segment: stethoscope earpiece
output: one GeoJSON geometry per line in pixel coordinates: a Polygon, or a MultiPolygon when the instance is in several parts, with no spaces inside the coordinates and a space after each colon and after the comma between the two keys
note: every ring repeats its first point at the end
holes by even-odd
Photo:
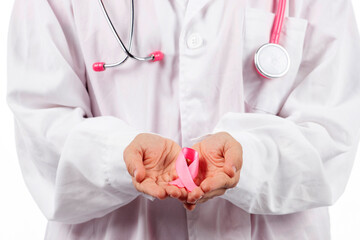
{"type": "Polygon", "coordinates": [[[155,62],[160,61],[164,58],[164,54],[160,51],[156,51],[152,53],[151,52],[150,56],[153,56],[152,62],[155,62]]]}
{"type": "Polygon", "coordinates": [[[105,66],[104,68],[105,63],[103,62],[97,62],[93,64],[93,70],[97,72],[100,72],[105,70],[105,66]]]}

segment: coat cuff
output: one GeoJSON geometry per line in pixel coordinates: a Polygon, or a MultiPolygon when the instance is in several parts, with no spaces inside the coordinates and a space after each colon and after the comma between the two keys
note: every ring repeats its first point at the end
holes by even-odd
{"type": "MultiPolygon", "coordinates": [[[[243,153],[243,160],[242,167],[240,171],[240,179],[237,185],[233,188],[227,189],[224,195],[220,197],[231,202],[235,205],[239,207],[248,212],[254,212],[254,209],[251,208],[257,204],[253,202],[258,188],[259,189],[257,177],[252,173],[256,173],[260,171],[266,171],[259,164],[257,161],[259,159],[256,153],[256,139],[250,134],[246,132],[240,132],[235,134],[230,132],[227,132],[235,139],[241,144],[243,153]]],[[[214,133],[222,131],[219,129],[215,129],[214,133]]]]}
{"type": "Polygon", "coordinates": [[[107,183],[111,188],[115,194],[121,192],[126,192],[134,195],[135,196],[141,195],[149,200],[153,201],[155,198],[149,195],[142,193],[138,192],[133,185],[131,176],[127,170],[123,155],[125,148],[133,141],[136,136],[142,132],[132,127],[126,127],[126,132],[120,129],[116,129],[116,127],[111,128],[112,130],[107,139],[107,156],[103,159],[105,159],[105,179],[107,183]]]}

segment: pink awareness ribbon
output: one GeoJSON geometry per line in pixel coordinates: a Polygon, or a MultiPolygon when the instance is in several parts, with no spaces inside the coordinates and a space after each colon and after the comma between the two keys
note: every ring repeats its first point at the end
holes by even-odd
{"type": "Polygon", "coordinates": [[[194,180],[198,173],[199,165],[199,155],[197,151],[193,149],[189,148],[183,148],[181,152],[180,152],[176,161],[176,171],[179,177],[175,180],[168,183],[182,188],[185,187],[190,193],[194,188],[198,187],[197,186],[194,181],[194,180]],[[190,159],[190,165],[188,166],[186,159],[190,159]]]}

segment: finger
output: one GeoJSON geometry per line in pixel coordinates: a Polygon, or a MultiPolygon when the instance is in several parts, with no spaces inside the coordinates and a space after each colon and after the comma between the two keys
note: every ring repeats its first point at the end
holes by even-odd
{"type": "Polygon", "coordinates": [[[231,141],[231,143],[227,143],[227,145],[225,148],[224,159],[225,157],[225,163],[223,167],[225,173],[231,178],[235,176],[237,172],[241,170],[243,160],[242,159],[243,153],[242,149],[241,144],[237,142],[234,140],[235,141],[231,141]]]}
{"type": "Polygon", "coordinates": [[[186,202],[188,195],[188,191],[184,188],[179,188],[181,192],[181,194],[179,198],[180,201],[185,202],[186,202]]]}
{"type": "Polygon", "coordinates": [[[205,202],[215,197],[222,196],[226,191],[226,189],[217,189],[215,190],[210,192],[204,195],[204,197],[200,199],[196,202],[196,204],[200,204],[205,202]]]}
{"type": "Polygon", "coordinates": [[[191,205],[196,205],[204,203],[213,198],[216,197],[223,195],[226,191],[226,189],[217,189],[215,190],[210,192],[202,196],[197,200],[193,203],[184,203],[185,206],[185,204],[189,207],[191,205]]]}
{"type": "Polygon", "coordinates": [[[201,184],[200,187],[205,194],[212,191],[219,189],[228,188],[232,187],[233,183],[233,179],[229,179],[231,178],[226,174],[221,172],[215,175],[216,176],[206,178],[201,184]]]}
{"type": "Polygon", "coordinates": [[[143,181],[146,175],[145,166],[144,168],[143,161],[143,155],[141,150],[133,147],[129,146],[124,150],[123,157],[129,173],[132,177],[135,177],[136,181],[139,182],[143,181]]]}
{"type": "Polygon", "coordinates": [[[196,187],[193,191],[188,193],[187,202],[191,204],[195,204],[199,199],[203,198],[204,194],[205,194],[200,187],[196,187]]]}
{"type": "Polygon", "coordinates": [[[149,195],[162,200],[163,199],[165,199],[167,195],[165,189],[156,184],[154,180],[149,178],[146,179],[140,183],[135,180],[135,178],[133,178],[133,183],[136,189],[140,192],[142,192],[149,195]]]}
{"type": "Polygon", "coordinates": [[[165,187],[166,193],[173,198],[179,199],[180,198],[182,194],[181,190],[177,187],[172,185],[169,185],[165,187]]]}

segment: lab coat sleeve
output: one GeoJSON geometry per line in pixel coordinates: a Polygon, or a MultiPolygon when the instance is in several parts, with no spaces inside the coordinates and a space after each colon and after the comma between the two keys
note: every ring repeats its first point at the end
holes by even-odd
{"type": "Polygon", "coordinates": [[[360,79],[359,75],[360,49],[360,41],[351,3],[347,0],[341,1],[308,1],[309,8],[304,9],[304,17],[308,18],[309,24],[306,36],[302,63],[294,85],[288,93],[286,100],[277,114],[273,114],[254,108],[252,112],[244,113],[237,113],[231,112],[223,115],[212,133],[224,131],[229,133],[240,142],[243,148],[243,165],[240,175],[240,180],[236,187],[227,191],[223,197],[251,214],[286,214],[313,208],[331,205],[336,201],[343,192],[349,177],[357,149],[360,123],[360,79]]]}
{"type": "Polygon", "coordinates": [[[123,160],[123,150],[139,132],[120,119],[109,116],[93,117],[88,93],[86,88],[85,69],[81,51],[76,34],[70,1],[26,0],[16,0],[10,25],[8,44],[8,103],[15,116],[15,124],[17,151],[25,182],[36,202],[46,217],[50,220],[73,224],[87,221],[104,215],[130,202],[139,195],[133,186],[123,160]]]}

